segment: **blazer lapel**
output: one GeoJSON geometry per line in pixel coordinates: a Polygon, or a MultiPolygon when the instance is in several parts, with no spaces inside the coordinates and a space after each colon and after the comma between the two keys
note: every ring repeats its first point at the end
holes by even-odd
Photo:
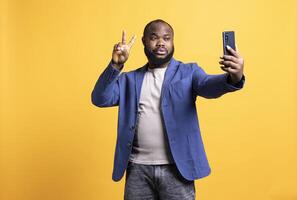
{"type": "Polygon", "coordinates": [[[162,88],[163,91],[163,88],[167,88],[168,85],[171,81],[176,71],[177,71],[178,65],[179,64],[178,61],[176,61],[173,57],[170,61],[170,62],[166,70],[163,83],[162,88]]]}
{"type": "Polygon", "coordinates": [[[135,76],[135,84],[136,96],[137,108],[138,108],[140,96],[141,89],[145,73],[147,70],[148,64],[145,65],[138,70],[136,71],[135,76]]]}

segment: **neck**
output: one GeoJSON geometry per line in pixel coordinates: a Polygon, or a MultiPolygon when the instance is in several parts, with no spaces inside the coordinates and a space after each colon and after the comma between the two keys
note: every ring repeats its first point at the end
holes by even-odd
{"type": "Polygon", "coordinates": [[[163,64],[157,66],[152,64],[149,60],[148,62],[148,67],[152,69],[157,68],[164,68],[168,65],[170,61],[167,62],[163,64]]]}

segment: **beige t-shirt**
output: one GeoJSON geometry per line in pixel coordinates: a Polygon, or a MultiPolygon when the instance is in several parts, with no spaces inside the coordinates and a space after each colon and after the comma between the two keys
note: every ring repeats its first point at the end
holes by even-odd
{"type": "Polygon", "coordinates": [[[161,114],[160,106],[160,102],[161,90],[164,78],[165,72],[167,67],[162,68],[158,68],[152,69],[148,68],[148,71],[145,73],[141,90],[137,120],[136,129],[136,133],[133,144],[132,152],[130,156],[130,161],[135,163],[153,165],[174,163],[171,156],[170,151],[168,147],[168,141],[166,137],[164,126],[161,114]]]}

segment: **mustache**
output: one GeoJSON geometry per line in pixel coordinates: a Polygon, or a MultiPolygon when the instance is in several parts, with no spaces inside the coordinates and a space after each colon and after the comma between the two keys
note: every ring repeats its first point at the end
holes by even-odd
{"type": "Polygon", "coordinates": [[[156,52],[160,50],[165,50],[166,52],[167,53],[168,53],[168,49],[165,47],[158,47],[160,48],[156,48],[151,51],[156,52]]]}
{"type": "Polygon", "coordinates": [[[145,45],[144,47],[144,51],[146,56],[150,63],[156,67],[162,66],[161,65],[166,63],[173,57],[174,51],[174,46],[172,47],[172,51],[168,53],[168,49],[163,47],[160,47],[153,50],[148,49],[145,45]],[[158,58],[154,53],[154,52],[159,50],[160,49],[166,49],[166,51],[167,55],[163,58],[158,58]]]}

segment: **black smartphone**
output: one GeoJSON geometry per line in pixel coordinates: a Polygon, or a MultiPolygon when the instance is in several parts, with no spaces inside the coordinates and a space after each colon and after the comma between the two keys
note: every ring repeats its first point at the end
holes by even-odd
{"type": "Polygon", "coordinates": [[[223,51],[224,55],[230,55],[232,54],[228,51],[226,46],[228,45],[229,46],[233,49],[236,50],[235,43],[235,32],[233,31],[224,31],[223,33],[222,31],[223,41],[223,51]]]}

